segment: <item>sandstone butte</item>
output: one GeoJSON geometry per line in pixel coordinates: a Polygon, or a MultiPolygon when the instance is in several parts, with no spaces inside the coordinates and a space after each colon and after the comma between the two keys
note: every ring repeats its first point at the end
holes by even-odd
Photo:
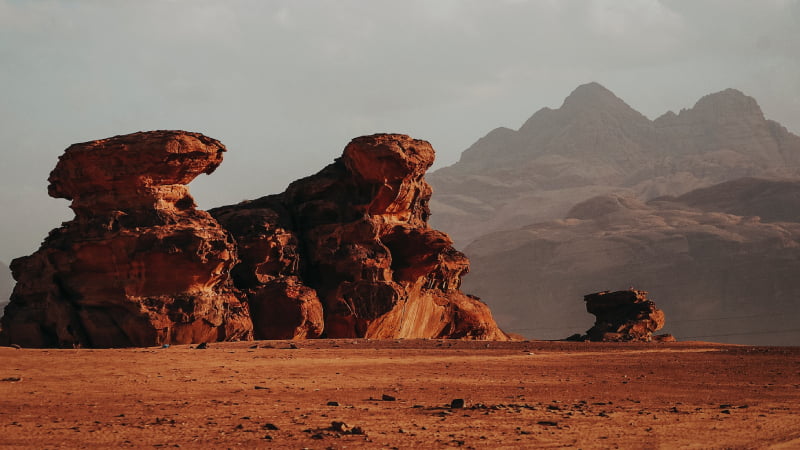
{"type": "Polygon", "coordinates": [[[383,134],[355,138],[345,149],[343,155],[318,173],[292,183],[284,193],[207,211],[198,210],[185,185],[202,173],[211,174],[222,161],[225,145],[199,133],[153,130],[69,146],[50,175],[48,191],[52,197],[69,199],[76,218],[53,230],[34,254],[14,260],[10,266],[17,283],[0,325],[0,344],[30,347],[125,347],[256,339],[353,338],[445,338],[508,340],[483,302],[460,291],[461,277],[470,270],[467,256],[453,248],[449,235],[428,227],[430,187],[423,177],[435,158],[430,143],[403,135],[383,134]]]}

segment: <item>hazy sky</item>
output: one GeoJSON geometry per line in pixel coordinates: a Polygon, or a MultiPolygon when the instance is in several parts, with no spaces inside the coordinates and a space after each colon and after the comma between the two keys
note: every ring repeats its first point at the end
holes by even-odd
{"type": "Polygon", "coordinates": [[[179,129],[202,132],[223,142],[230,149],[222,166],[211,176],[200,176],[190,187],[200,206],[206,208],[281,191],[290,181],[317,171],[338,156],[351,137],[378,132],[400,132],[431,141],[438,153],[437,168],[455,162],[466,147],[496,126],[518,127],[540,107],[557,107],[577,85],[597,80],[651,119],[666,111],[692,106],[700,96],[733,86],[758,99],[766,115],[800,132],[800,0],[734,0],[458,1],[446,0],[400,1],[219,1],[185,0],[92,1],[0,0],[0,136],[2,140],[0,262],[34,252],[49,230],[72,217],[67,201],[48,198],[45,179],[68,144],[144,130],[179,129]]]}

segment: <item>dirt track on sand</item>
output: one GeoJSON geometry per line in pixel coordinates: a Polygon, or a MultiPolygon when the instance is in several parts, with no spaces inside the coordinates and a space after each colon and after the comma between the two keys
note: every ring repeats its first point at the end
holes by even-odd
{"type": "Polygon", "coordinates": [[[0,348],[0,446],[40,448],[68,447],[298,448],[575,448],[800,448],[800,348],[747,347],[699,343],[645,344],[610,344],[550,342],[510,342],[321,340],[296,342],[272,341],[210,344],[208,349],[182,347],[111,350],[44,350],[0,348]],[[465,399],[465,408],[449,408],[452,399],[465,399]],[[347,423],[347,427],[330,428],[333,421],[347,423]]]}

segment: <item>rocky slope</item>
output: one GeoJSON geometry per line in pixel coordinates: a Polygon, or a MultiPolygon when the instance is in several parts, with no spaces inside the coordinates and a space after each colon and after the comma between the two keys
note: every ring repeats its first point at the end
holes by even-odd
{"type": "Polygon", "coordinates": [[[558,109],[545,108],[538,111],[518,130],[498,127],[463,152],[459,162],[430,174],[429,179],[437,194],[431,204],[434,226],[446,230],[459,243],[466,243],[479,236],[494,231],[514,228],[536,222],[562,218],[572,205],[597,195],[613,193],[644,200],[666,195],[679,195],[694,189],[746,176],[792,176],[800,174],[800,138],[773,121],[766,119],[755,100],[738,91],[730,89],[703,97],[692,107],[677,114],[669,112],[652,121],[636,111],[599,84],[591,83],[576,88],[558,109]]]}
{"type": "Polygon", "coordinates": [[[800,197],[800,182],[749,178],[693,191],[679,197],[660,198],[645,203],[637,199],[612,194],[595,197],[573,207],[564,219],[534,224],[513,230],[494,233],[478,239],[464,250],[472,259],[473,273],[465,282],[465,289],[491,299],[490,304],[499,322],[506,330],[540,338],[561,338],[573,333],[582,333],[589,328],[581,299],[586,292],[640,287],[649,291],[667,317],[665,329],[679,339],[698,339],[755,344],[795,344],[800,341],[800,277],[800,223],[783,220],[794,219],[800,197]]]}
{"type": "Polygon", "coordinates": [[[462,276],[469,271],[469,260],[454,248],[448,236],[427,226],[431,188],[422,177],[435,158],[431,144],[401,135],[376,135],[354,139],[345,149],[343,156],[315,175],[295,182],[282,194],[217,209],[212,214],[198,210],[185,185],[201,173],[210,174],[221,162],[225,148],[220,142],[197,133],[175,131],[137,133],[74,145],[67,149],[50,175],[49,195],[70,200],[75,218],[52,231],[35,254],[12,261],[11,268],[17,283],[1,323],[0,344],[13,343],[27,347],[74,346],[103,347],[147,346],[231,340],[329,337],[506,339],[484,303],[459,291],[462,276]]]}

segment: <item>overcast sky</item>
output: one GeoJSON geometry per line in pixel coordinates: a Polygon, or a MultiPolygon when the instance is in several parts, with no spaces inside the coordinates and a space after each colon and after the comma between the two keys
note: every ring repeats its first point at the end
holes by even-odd
{"type": "Polygon", "coordinates": [[[49,230],[72,217],[66,200],[48,199],[45,179],[69,144],[142,130],[179,129],[202,132],[223,142],[230,149],[222,166],[211,176],[201,175],[190,188],[201,207],[208,208],[281,191],[294,179],[316,172],[339,155],[351,137],[378,132],[400,132],[431,141],[437,151],[437,167],[452,164],[470,144],[498,125],[517,128],[540,107],[557,107],[577,85],[597,80],[649,118],[693,105],[700,96],[734,86],[758,100],[767,116],[800,133],[800,0],[711,1],[603,0],[589,1],[453,0],[391,1],[219,1],[185,0],[92,1],[0,0],[0,135],[3,145],[0,163],[1,203],[0,262],[34,252],[49,230]]]}

